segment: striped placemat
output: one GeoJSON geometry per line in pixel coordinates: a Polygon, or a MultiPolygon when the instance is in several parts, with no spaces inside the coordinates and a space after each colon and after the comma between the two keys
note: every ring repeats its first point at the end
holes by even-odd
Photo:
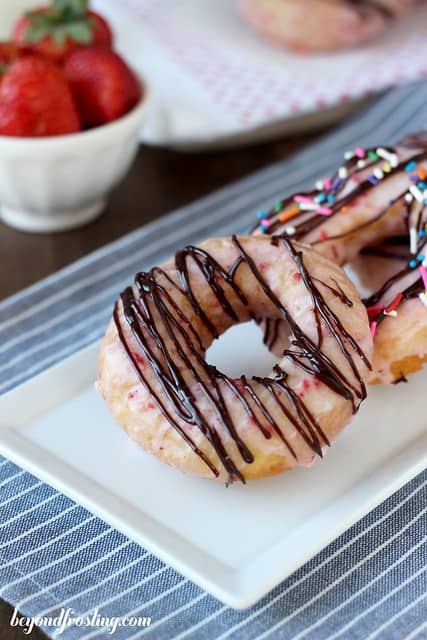
{"type": "MultiPolygon", "coordinates": [[[[26,616],[55,618],[63,608],[72,610],[74,616],[86,616],[97,610],[101,616],[151,617],[150,627],[118,627],[113,636],[119,640],[153,639],[196,640],[308,639],[419,640],[427,637],[427,604],[425,562],[427,554],[427,473],[421,474],[326,548],[251,609],[239,613],[227,607],[81,507],[0,456],[0,596],[19,608],[26,616]]],[[[100,337],[110,316],[113,300],[135,272],[158,262],[185,243],[247,229],[255,213],[284,194],[311,185],[315,179],[329,173],[347,148],[392,142],[405,133],[422,128],[427,122],[427,83],[389,92],[350,123],[290,159],[273,165],[118,240],[0,303],[0,392],[4,392],[100,337]]],[[[107,627],[69,626],[63,633],[44,623],[40,624],[52,638],[88,640],[110,636],[107,627]]]]}

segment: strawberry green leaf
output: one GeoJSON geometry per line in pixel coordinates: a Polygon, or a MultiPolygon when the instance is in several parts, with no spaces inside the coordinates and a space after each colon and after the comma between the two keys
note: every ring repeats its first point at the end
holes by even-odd
{"type": "Polygon", "coordinates": [[[58,15],[63,15],[72,16],[76,17],[83,16],[87,13],[89,3],[88,0],[52,0],[52,6],[58,15]]]}
{"type": "Polygon", "coordinates": [[[76,42],[83,44],[88,44],[92,43],[93,39],[93,30],[90,22],[86,20],[79,21],[75,21],[71,23],[67,26],[67,33],[70,38],[76,42]]]}
{"type": "Polygon", "coordinates": [[[34,24],[30,23],[27,29],[26,28],[24,39],[26,43],[30,44],[38,42],[50,33],[50,29],[48,25],[34,24]]]}
{"type": "Polygon", "coordinates": [[[66,26],[58,25],[57,25],[50,31],[50,35],[51,35],[55,43],[56,44],[60,46],[67,40],[68,34],[68,30],[66,26]]]}
{"type": "Polygon", "coordinates": [[[63,1],[63,13],[59,13],[54,9],[46,11],[33,11],[26,14],[29,19],[29,24],[26,30],[24,37],[25,42],[30,44],[38,42],[47,35],[51,36],[55,43],[60,47],[68,38],[80,44],[90,44],[93,40],[93,34],[94,22],[88,14],[79,14],[71,12],[71,2],[87,4],[86,0],[57,0],[58,3],[63,1]]]}
{"type": "Polygon", "coordinates": [[[25,14],[28,19],[28,25],[25,31],[24,37],[24,41],[29,44],[37,42],[45,36],[49,34],[54,23],[54,17],[50,14],[44,12],[34,11],[30,11],[25,14]]]}
{"type": "Polygon", "coordinates": [[[90,44],[92,41],[92,31],[90,23],[85,20],[76,21],[76,20],[72,22],[63,22],[65,23],[55,25],[50,31],[50,33],[57,45],[61,45],[68,39],[72,40],[81,44],[90,44]]]}
{"type": "Polygon", "coordinates": [[[43,12],[35,11],[28,11],[25,15],[28,19],[30,25],[36,27],[49,27],[54,21],[54,15],[43,12]]]}

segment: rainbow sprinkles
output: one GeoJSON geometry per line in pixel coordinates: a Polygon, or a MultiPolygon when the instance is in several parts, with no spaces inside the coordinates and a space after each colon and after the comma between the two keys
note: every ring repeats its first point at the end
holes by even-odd
{"type": "Polygon", "coordinates": [[[427,308],[427,252],[425,248],[427,237],[427,132],[405,137],[396,148],[382,146],[368,149],[357,148],[344,154],[344,162],[332,176],[316,182],[314,190],[279,200],[269,212],[262,211],[257,214],[257,223],[251,232],[294,238],[312,245],[341,265],[352,260],[364,246],[376,240],[375,236],[381,220],[390,230],[378,238],[381,242],[388,235],[405,235],[407,244],[407,265],[364,301],[370,318],[372,336],[376,335],[379,324],[387,317],[396,317],[401,303],[416,296],[427,308]],[[386,302],[381,301],[399,281],[406,279],[410,271],[417,271],[418,278],[386,302]],[[385,188],[390,191],[384,204],[377,205],[376,191],[385,188]],[[341,242],[338,248],[334,245],[324,250],[321,244],[341,242]],[[363,198],[371,197],[369,205],[365,204],[363,198]],[[340,216],[346,216],[345,224],[340,220],[340,216]],[[354,217],[354,224],[347,221],[354,217]],[[347,249],[351,242],[353,249],[347,249]]]}

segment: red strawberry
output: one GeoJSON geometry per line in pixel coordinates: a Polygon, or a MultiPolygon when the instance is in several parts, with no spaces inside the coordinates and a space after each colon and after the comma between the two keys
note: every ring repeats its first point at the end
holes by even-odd
{"type": "Polygon", "coordinates": [[[18,51],[15,45],[11,42],[0,42],[0,73],[6,70],[6,67],[14,61],[18,56],[18,51]]]}
{"type": "Polygon", "coordinates": [[[81,130],[80,118],[76,108],[72,94],[63,72],[58,66],[46,60],[32,56],[26,56],[14,62],[3,77],[0,83],[0,135],[31,137],[50,136],[77,132],[81,130]]]}
{"type": "Polygon", "coordinates": [[[135,106],[141,98],[141,92],[140,83],[133,72],[119,55],[108,49],[91,46],[79,49],[72,53],[66,61],[64,69],[73,91],[85,126],[89,127],[98,126],[115,120],[123,115],[135,106]]]}
{"type": "Polygon", "coordinates": [[[18,20],[14,28],[13,39],[19,49],[23,51],[40,55],[61,63],[72,51],[83,45],[94,44],[111,48],[113,41],[111,29],[105,19],[98,14],[88,10],[88,0],[52,0],[51,7],[41,7],[28,13],[18,20]]]}

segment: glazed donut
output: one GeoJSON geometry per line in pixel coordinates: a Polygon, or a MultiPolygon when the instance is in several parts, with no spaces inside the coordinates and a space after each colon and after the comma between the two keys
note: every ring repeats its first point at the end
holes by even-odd
{"type": "Polygon", "coordinates": [[[358,148],[345,154],[345,161],[332,176],[318,182],[314,190],[293,195],[277,202],[274,208],[268,212],[261,211],[258,215],[258,221],[251,231],[255,234],[284,235],[312,245],[319,252],[341,265],[353,260],[363,247],[391,236],[405,234],[408,228],[408,220],[414,207],[418,210],[418,204],[423,202],[427,167],[427,133],[405,137],[396,148],[380,147],[365,149],[358,148]]]}
{"type": "Polygon", "coordinates": [[[405,381],[408,375],[421,369],[423,364],[427,359],[427,276],[426,263],[427,249],[425,239],[425,221],[424,219],[415,257],[410,251],[408,237],[393,238],[378,246],[365,248],[351,266],[352,270],[356,277],[360,290],[364,289],[368,294],[363,301],[367,308],[375,344],[371,383],[394,383],[405,381]]]}
{"type": "Polygon", "coordinates": [[[392,22],[420,4],[420,0],[238,0],[237,4],[240,14],[256,30],[275,43],[297,51],[328,51],[356,46],[372,40],[386,30],[392,22]]]}
{"type": "Polygon", "coordinates": [[[116,305],[100,351],[97,386],[117,421],[134,441],[163,461],[188,473],[229,483],[273,475],[299,465],[308,466],[325,450],[349,421],[366,395],[365,382],[369,376],[372,342],[366,312],[354,287],[342,269],[308,247],[284,238],[234,237],[208,240],[199,246],[187,246],[165,265],[137,275],[133,286],[125,289],[116,305]],[[212,341],[233,325],[255,318],[282,318],[289,328],[290,342],[270,376],[233,379],[206,362],[205,354],[212,341]]]}
{"type": "MultiPolygon", "coordinates": [[[[352,262],[366,245],[382,241],[396,234],[403,234],[406,239],[407,253],[401,280],[392,287],[387,285],[381,295],[374,294],[365,300],[371,319],[371,330],[374,337],[374,353],[372,382],[394,382],[399,378],[419,369],[427,353],[422,325],[426,318],[423,293],[427,284],[424,280],[424,267],[419,260],[425,250],[425,232],[427,196],[427,132],[405,137],[396,148],[379,147],[366,150],[358,149],[346,155],[346,161],[333,176],[318,184],[316,190],[291,197],[277,203],[275,208],[268,213],[261,212],[253,232],[294,238],[312,245],[321,253],[341,265],[352,262]],[[401,347],[399,351],[393,347],[397,336],[401,347]],[[405,342],[401,336],[404,332],[408,335],[405,342]],[[374,313],[380,304],[378,318],[374,313]],[[376,331],[386,318],[381,330],[376,331]],[[399,309],[395,308],[397,298],[399,309]]],[[[283,347],[281,320],[263,325],[266,345],[279,355],[283,347]]],[[[361,271],[363,262],[362,257],[357,261],[356,270],[361,271]]],[[[378,281],[379,291],[388,278],[378,281]]],[[[372,279],[372,270],[369,264],[367,272],[372,279]]]]}
{"type": "Polygon", "coordinates": [[[386,281],[404,268],[410,259],[408,241],[407,235],[391,237],[378,244],[364,247],[355,259],[350,263],[351,277],[362,297],[362,301],[365,300],[381,289],[386,281]]]}

